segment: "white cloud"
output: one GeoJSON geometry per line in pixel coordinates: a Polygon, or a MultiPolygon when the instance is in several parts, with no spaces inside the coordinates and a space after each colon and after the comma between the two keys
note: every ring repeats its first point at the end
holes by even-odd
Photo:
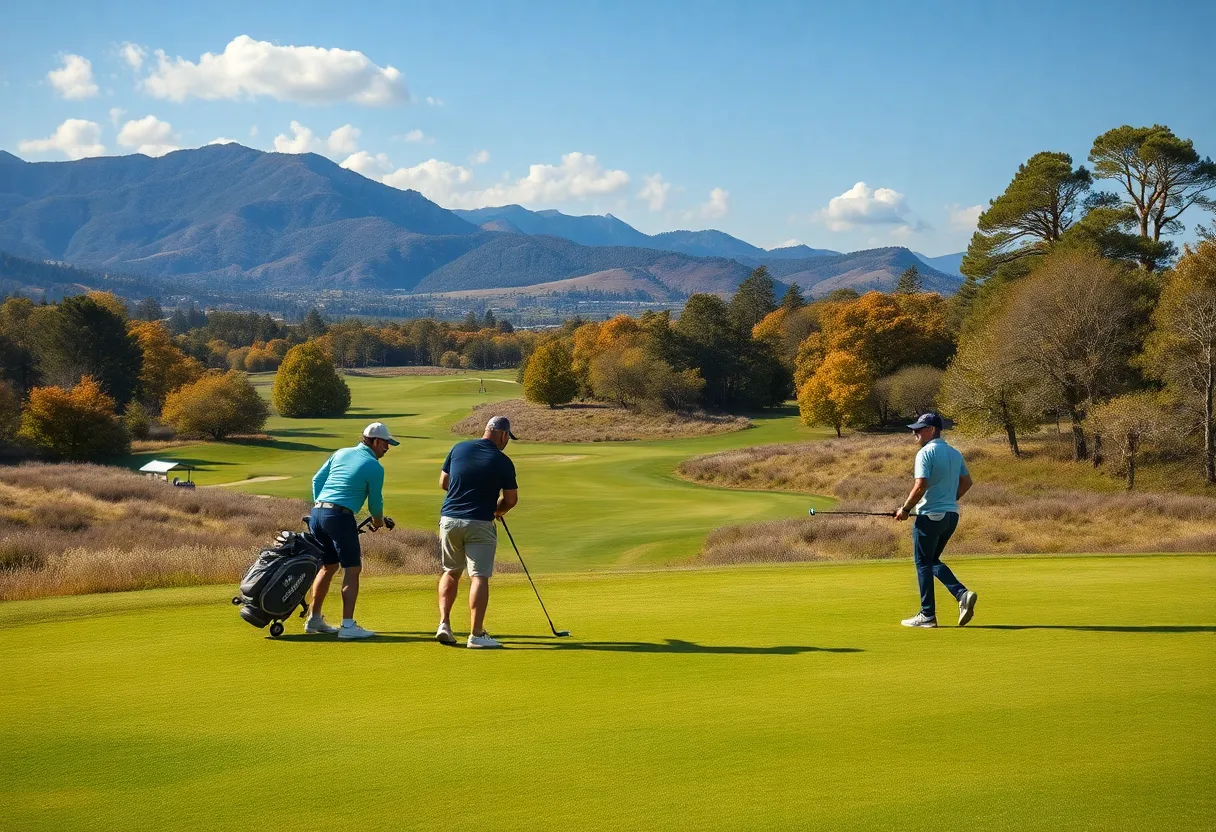
{"type": "Polygon", "coordinates": [[[358,138],[361,131],[349,123],[334,130],[330,135],[327,142],[328,147],[331,152],[337,154],[352,154],[358,149],[358,138]]]}
{"type": "Polygon", "coordinates": [[[637,195],[638,199],[646,202],[650,211],[655,212],[663,210],[673,186],[669,183],[664,181],[660,172],[642,177],[645,183],[637,195]]]}
{"type": "Polygon", "coordinates": [[[709,200],[700,206],[699,212],[702,217],[708,219],[714,219],[724,217],[729,211],[729,192],[721,188],[715,188],[711,190],[709,200]]]}
{"type": "Polygon", "coordinates": [[[249,133],[250,137],[256,137],[259,133],[259,129],[256,124],[251,127],[249,133]]]}
{"type": "Polygon", "coordinates": [[[803,245],[802,241],[796,238],[791,238],[772,247],[772,249],[777,249],[786,248],[803,245]]]}
{"type": "Polygon", "coordinates": [[[24,140],[19,142],[18,148],[21,152],[42,153],[53,151],[61,152],[68,158],[74,160],[82,158],[103,155],[107,149],[100,143],[101,127],[97,123],[81,119],[68,119],[62,123],[50,137],[43,139],[24,140]]]}
{"type": "Polygon", "coordinates": [[[427,96],[425,99],[426,104],[433,106],[444,106],[444,102],[442,99],[430,96],[427,96]]]}
{"type": "Polygon", "coordinates": [[[239,140],[223,137],[217,137],[206,144],[209,146],[213,145],[236,144],[240,144],[239,140]]]}
{"type": "Polygon", "coordinates": [[[93,79],[91,62],[87,59],[74,53],[62,56],[63,66],[49,72],[47,78],[60,96],[66,99],[78,100],[98,95],[99,89],[93,79]]]}
{"type": "Polygon", "coordinates": [[[401,137],[405,141],[411,143],[433,143],[434,139],[428,136],[420,129],[415,128],[409,131],[401,137]]]}
{"type": "Polygon", "coordinates": [[[400,168],[382,177],[382,181],[386,184],[402,190],[409,189],[417,190],[429,199],[445,206],[456,207],[482,207],[488,203],[483,202],[475,206],[466,204],[466,200],[472,195],[459,193],[460,189],[472,182],[473,172],[467,168],[434,159],[430,159],[410,168],[400,168]]]}
{"type": "Polygon", "coordinates": [[[822,222],[833,231],[847,231],[858,225],[907,225],[906,213],[907,209],[904,195],[889,188],[870,189],[864,182],[858,182],[846,192],[830,200],[828,206],[817,213],[814,218],[822,222]]]}
{"type": "Polygon", "coordinates": [[[157,157],[178,149],[180,145],[180,138],[174,133],[170,124],[162,121],[151,114],[141,119],[127,121],[118,134],[117,140],[120,145],[136,148],[136,152],[153,157],[157,157]]]}
{"type": "Polygon", "coordinates": [[[951,230],[971,232],[976,229],[979,217],[985,209],[985,205],[975,205],[967,207],[962,207],[956,204],[946,205],[951,230]]]}
{"type": "Polygon", "coordinates": [[[147,53],[144,47],[130,42],[126,42],[119,48],[119,54],[123,61],[133,70],[137,72],[141,69],[147,53]]]}
{"type": "Polygon", "coordinates": [[[274,148],[276,152],[296,154],[319,152],[323,146],[312,130],[293,120],[290,124],[290,129],[293,135],[290,137],[285,134],[279,134],[274,140],[274,148]]]}
{"type": "Polygon", "coordinates": [[[469,163],[473,165],[480,165],[488,163],[491,157],[490,153],[487,149],[482,149],[469,157],[469,163]]]}
{"type": "Polygon", "coordinates": [[[115,107],[109,109],[109,117],[112,125],[117,127],[119,121],[126,112],[126,109],[115,107]]]}
{"type": "Polygon", "coordinates": [[[366,151],[357,151],[351,155],[340,164],[341,167],[351,170],[373,180],[380,181],[383,175],[389,173],[393,170],[391,163],[387,155],[383,153],[374,155],[366,151]]]}
{"type": "Polygon", "coordinates": [[[308,46],[281,46],[240,35],[227,44],[222,54],[204,53],[196,63],[180,57],[169,58],[162,49],[155,52],[155,65],[142,83],[143,89],[154,97],[181,102],[193,97],[207,100],[228,99],[255,99],[266,95],[279,100],[310,104],[348,102],[369,106],[381,106],[409,101],[408,87],[400,71],[391,66],[379,67],[360,51],[308,46]]]}
{"type": "Polygon", "coordinates": [[[400,167],[394,170],[386,154],[371,154],[360,150],[343,161],[341,166],[400,189],[414,189],[444,207],[474,208],[515,203],[546,205],[610,194],[628,186],[630,176],[624,171],[603,168],[593,156],[576,152],[563,155],[560,165],[535,164],[530,166],[528,176],[512,181],[508,178],[484,188],[476,188],[472,168],[432,158],[411,167],[400,167]]]}

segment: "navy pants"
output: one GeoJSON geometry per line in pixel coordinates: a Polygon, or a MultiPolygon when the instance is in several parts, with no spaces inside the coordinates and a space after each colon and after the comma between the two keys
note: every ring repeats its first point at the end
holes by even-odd
{"type": "Polygon", "coordinates": [[[942,519],[936,521],[925,515],[916,516],[913,526],[913,552],[921,600],[921,612],[928,617],[935,617],[934,578],[939,579],[956,600],[966,589],[947,566],[940,560],[947,543],[957,527],[959,515],[949,511],[942,519]]]}
{"type": "Polygon", "coordinates": [[[312,533],[321,544],[324,552],[323,563],[327,565],[338,563],[344,568],[361,567],[361,551],[357,525],[354,515],[348,511],[314,507],[311,512],[309,525],[312,533]]]}

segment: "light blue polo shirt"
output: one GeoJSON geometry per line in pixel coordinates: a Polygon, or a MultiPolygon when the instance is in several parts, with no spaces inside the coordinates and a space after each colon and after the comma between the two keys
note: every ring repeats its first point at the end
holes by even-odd
{"type": "Polygon", "coordinates": [[[384,469],[369,446],[362,443],[353,447],[341,449],[334,453],[317,472],[313,479],[313,501],[336,503],[357,514],[366,500],[369,512],[374,516],[383,516],[383,502],[382,491],[384,479],[384,469]]]}
{"type": "Polygon", "coordinates": [[[961,453],[939,436],[926,444],[915,454],[914,477],[928,479],[928,488],[916,507],[917,514],[927,514],[947,512],[959,513],[957,498],[960,477],[969,473],[961,453]]]}

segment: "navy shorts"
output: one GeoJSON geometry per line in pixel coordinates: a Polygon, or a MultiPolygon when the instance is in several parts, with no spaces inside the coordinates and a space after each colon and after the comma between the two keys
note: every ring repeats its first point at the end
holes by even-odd
{"type": "Polygon", "coordinates": [[[330,509],[313,507],[310,517],[311,531],[321,545],[324,554],[323,563],[327,565],[338,564],[345,568],[361,567],[361,551],[356,520],[351,512],[339,509],[330,509]]]}

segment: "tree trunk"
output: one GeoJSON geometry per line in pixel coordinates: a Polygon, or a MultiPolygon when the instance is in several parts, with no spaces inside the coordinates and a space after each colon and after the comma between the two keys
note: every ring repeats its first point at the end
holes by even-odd
{"type": "Polygon", "coordinates": [[[1104,461],[1102,443],[1102,435],[1099,433],[1094,433],[1092,445],[1093,446],[1092,463],[1094,468],[1100,467],[1104,461]]]}
{"type": "Polygon", "coordinates": [[[834,425],[837,437],[840,438],[842,437],[841,426],[840,422],[834,425]]]}
{"type": "Polygon", "coordinates": [[[1085,435],[1081,416],[1078,411],[1073,408],[1069,408],[1074,448],[1074,461],[1082,461],[1088,458],[1089,454],[1085,435]]]}
{"type": "Polygon", "coordinates": [[[1126,444],[1127,472],[1127,490],[1130,491],[1134,489],[1135,476],[1136,470],[1136,460],[1139,444],[1139,435],[1135,432],[1129,432],[1127,437],[1126,444]]]}
{"type": "Polygon", "coordinates": [[[1206,384],[1204,410],[1205,421],[1204,426],[1205,454],[1205,480],[1208,485],[1216,484],[1216,439],[1213,428],[1213,419],[1214,387],[1216,387],[1216,366],[1209,360],[1206,384]]]}
{"type": "Polygon", "coordinates": [[[1014,457],[1020,459],[1021,455],[1014,426],[1007,422],[1005,428],[1008,444],[1014,457]]]}

